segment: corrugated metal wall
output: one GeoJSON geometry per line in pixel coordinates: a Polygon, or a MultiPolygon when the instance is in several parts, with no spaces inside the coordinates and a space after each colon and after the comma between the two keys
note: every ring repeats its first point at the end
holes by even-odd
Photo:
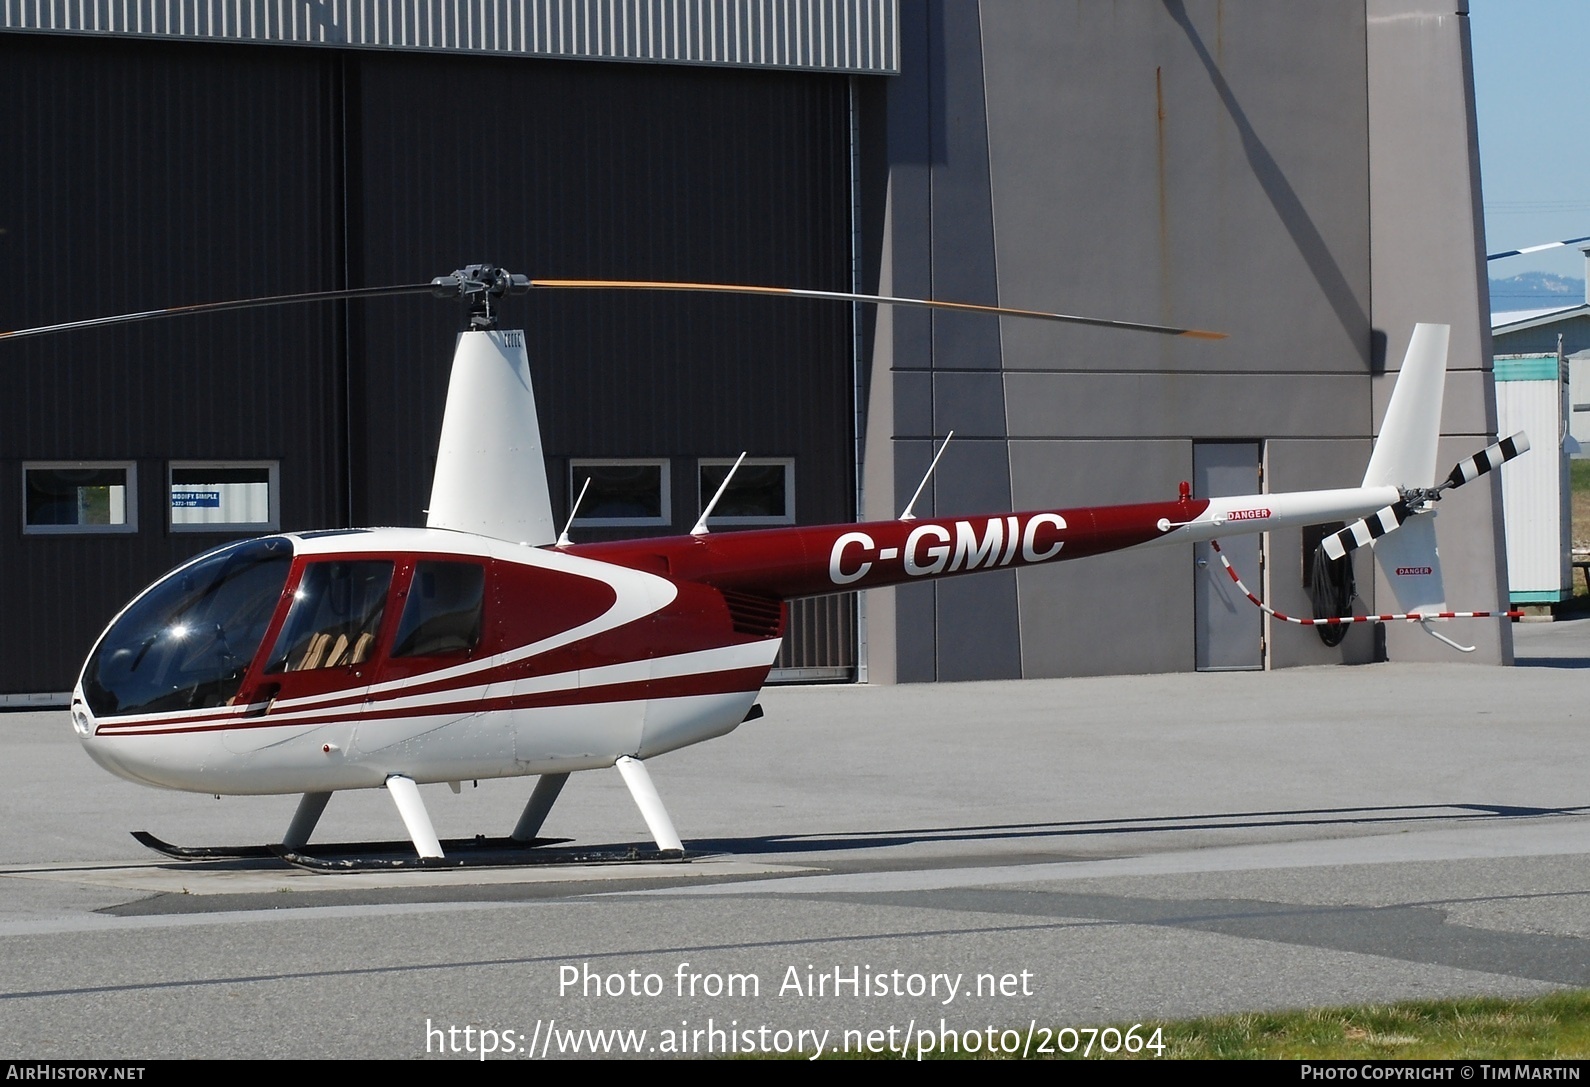
{"type": "MultiPolygon", "coordinates": [[[[538,276],[721,279],[843,289],[850,277],[847,88],[843,76],[119,41],[0,34],[0,86],[13,107],[0,122],[10,154],[0,161],[0,251],[11,274],[0,296],[0,328],[187,302],[425,278],[483,259],[538,276]]],[[[67,689],[90,642],[121,603],[156,574],[223,537],[169,533],[163,486],[171,459],[280,459],[283,528],[422,523],[458,310],[425,297],[168,321],[7,345],[0,359],[12,391],[0,407],[0,557],[13,572],[0,589],[0,693],[67,689]],[[137,460],[140,532],[121,536],[23,536],[20,469],[25,460],[137,460]]],[[[737,455],[795,457],[800,521],[834,521],[853,516],[850,308],[666,296],[536,296],[511,302],[504,324],[527,326],[555,497],[563,505],[567,457],[666,456],[675,467],[673,531],[686,532],[695,514],[694,458],[737,455]]]]}
{"type": "MultiPolygon", "coordinates": [[[[0,327],[11,328],[201,300],[333,287],[339,282],[337,164],[325,152],[334,142],[336,92],[323,58],[298,51],[103,42],[0,35],[0,147],[0,264],[7,272],[0,296],[0,327]]],[[[0,357],[6,387],[0,422],[0,553],[9,572],[0,591],[0,691],[65,690],[98,631],[129,597],[162,570],[218,541],[206,536],[172,536],[165,530],[164,471],[169,459],[281,458],[285,518],[294,525],[335,522],[341,518],[339,333],[334,307],[320,306],[291,315],[253,311],[9,343],[0,357]],[[32,460],[137,460],[139,532],[133,535],[23,536],[21,529],[22,462],[32,460]]]]}
{"type": "Polygon", "coordinates": [[[1499,435],[1525,432],[1531,441],[1531,456],[1503,465],[1501,473],[1510,601],[1515,604],[1555,603],[1573,595],[1573,572],[1570,564],[1571,536],[1571,495],[1568,460],[1560,442],[1567,413],[1564,365],[1556,354],[1533,356],[1498,356],[1494,360],[1499,435]]]}
{"type": "Polygon", "coordinates": [[[5,0],[0,5],[0,29],[476,53],[507,53],[576,59],[795,68],[875,74],[898,71],[898,0],[470,0],[223,0],[5,0]]]}
{"type": "MultiPolygon", "coordinates": [[[[488,260],[537,277],[622,277],[835,286],[848,281],[848,185],[845,156],[846,90],[843,80],[802,75],[434,58],[360,56],[357,94],[350,96],[351,193],[359,222],[350,254],[355,280],[409,283],[470,260],[488,260]],[[480,118],[459,109],[450,92],[472,79],[490,87],[499,106],[480,118]]],[[[850,517],[849,455],[833,439],[849,432],[849,307],[682,295],[538,294],[508,303],[504,322],[526,327],[556,501],[566,501],[565,457],[720,457],[738,455],[796,457],[802,521],[850,517]]],[[[358,520],[411,523],[428,493],[429,460],[392,456],[395,439],[434,448],[455,315],[433,305],[400,321],[372,320],[355,330],[355,355],[369,366],[355,377],[372,422],[353,469],[368,503],[358,520]],[[428,386],[390,380],[395,373],[424,376],[428,386]]],[[[675,469],[676,531],[687,531],[695,515],[695,483],[681,464],[675,469]]]]}

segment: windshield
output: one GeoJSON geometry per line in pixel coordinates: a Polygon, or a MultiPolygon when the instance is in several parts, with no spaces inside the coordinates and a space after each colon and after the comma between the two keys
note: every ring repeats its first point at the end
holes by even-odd
{"type": "Polygon", "coordinates": [[[235,695],[260,644],[285,584],[292,558],[291,541],[280,537],[248,541],[223,547],[165,577],[119,616],[97,645],[84,668],[83,689],[92,713],[103,716],[225,706],[235,695]]]}

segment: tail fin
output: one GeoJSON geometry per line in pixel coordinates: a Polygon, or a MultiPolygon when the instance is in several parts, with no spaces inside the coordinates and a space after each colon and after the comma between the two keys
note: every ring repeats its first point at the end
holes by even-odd
{"type": "Polygon", "coordinates": [[[1446,611],[1446,601],[1435,528],[1434,511],[1428,514],[1416,515],[1398,531],[1378,541],[1374,546],[1375,555],[1397,602],[1397,611],[1405,613],[1434,614],[1446,611]]]}
{"type": "Polygon", "coordinates": [[[1448,325],[1418,324],[1414,329],[1362,486],[1430,487],[1435,481],[1438,441],[1443,399],[1449,332],[1448,325]]]}
{"type": "MultiPolygon", "coordinates": [[[[1364,478],[1364,486],[1394,486],[1407,489],[1431,487],[1435,479],[1450,326],[1437,324],[1417,324],[1414,331],[1364,478]]],[[[1397,531],[1390,532],[1374,542],[1374,551],[1397,602],[1397,612],[1428,613],[1447,610],[1433,513],[1409,517],[1397,531]]]]}

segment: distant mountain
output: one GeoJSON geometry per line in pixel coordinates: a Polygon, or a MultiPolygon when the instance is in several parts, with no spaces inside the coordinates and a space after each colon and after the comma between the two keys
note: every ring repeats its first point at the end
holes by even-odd
{"type": "Polygon", "coordinates": [[[1585,280],[1538,272],[1529,272],[1505,279],[1490,278],[1491,311],[1496,312],[1549,308],[1555,306],[1568,307],[1585,302],[1585,280]]]}

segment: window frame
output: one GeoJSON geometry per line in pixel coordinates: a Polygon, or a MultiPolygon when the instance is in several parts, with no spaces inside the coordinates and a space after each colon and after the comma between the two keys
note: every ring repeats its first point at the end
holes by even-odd
{"type": "Polygon", "coordinates": [[[23,498],[21,508],[22,531],[24,536],[74,535],[132,535],[138,532],[138,507],[137,462],[133,460],[85,460],[79,461],[49,460],[45,461],[23,461],[22,466],[23,498]],[[124,522],[117,524],[33,524],[28,519],[28,503],[29,473],[36,471],[65,470],[97,470],[118,469],[124,471],[124,522]]]}
{"type": "MultiPolygon", "coordinates": [[[[708,527],[764,526],[792,525],[796,523],[795,478],[795,459],[791,457],[752,457],[746,456],[740,468],[759,466],[783,466],[784,470],[785,513],[780,516],[732,516],[715,513],[707,520],[708,527]]],[[[737,458],[700,458],[696,461],[697,517],[711,499],[716,488],[706,489],[702,483],[702,469],[708,467],[733,467],[737,458]]]]}
{"type": "Polygon", "coordinates": [[[579,468],[614,467],[637,467],[650,466],[659,468],[660,489],[659,517],[593,517],[576,515],[572,523],[573,528],[604,528],[667,527],[673,524],[671,485],[671,461],[667,458],[651,458],[570,458],[568,465],[568,499],[571,504],[579,498],[584,479],[577,474],[579,468]]]}
{"type": "Polygon", "coordinates": [[[166,464],[165,503],[167,527],[170,532],[184,534],[262,534],[280,531],[280,460],[217,460],[173,460],[166,464]],[[173,476],[176,471],[253,469],[266,468],[268,493],[267,509],[268,517],[267,521],[178,523],[173,517],[174,509],[171,504],[174,487],[173,476]]]}

